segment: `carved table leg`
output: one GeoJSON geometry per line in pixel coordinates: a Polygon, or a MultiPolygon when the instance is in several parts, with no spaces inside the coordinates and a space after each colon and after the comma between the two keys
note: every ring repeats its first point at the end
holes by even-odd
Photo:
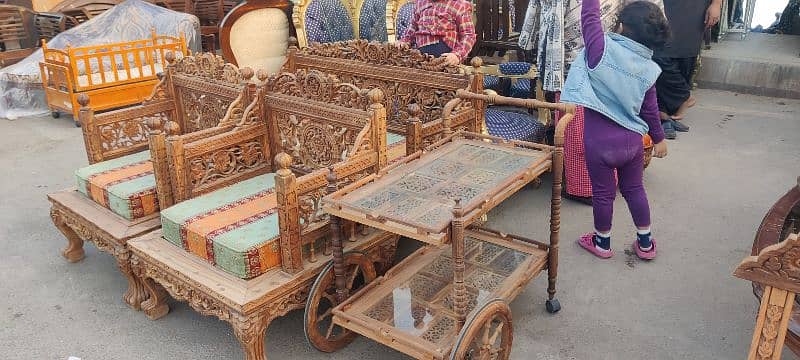
{"type": "Polygon", "coordinates": [[[148,293],[139,277],[133,272],[130,261],[131,252],[126,249],[118,252],[117,260],[119,268],[128,281],[128,288],[123,297],[124,301],[132,308],[135,310],[141,310],[141,304],[148,299],[148,293]]]}
{"type": "Polygon", "coordinates": [[[766,286],[764,292],[761,302],[749,354],[747,360],[777,360],[781,359],[781,355],[787,330],[788,323],[791,317],[792,308],[794,304],[795,293],[769,286],[766,286]]]}
{"type": "Polygon", "coordinates": [[[266,330],[271,320],[261,321],[257,318],[247,318],[243,316],[239,316],[239,318],[234,318],[231,323],[235,334],[242,347],[246,360],[267,360],[264,346],[266,330]]]}
{"type": "Polygon", "coordinates": [[[62,252],[62,256],[66,258],[68,262],[73,263],[81,261],[85,256],[83,245],[84,241],[75,233],[75,231],[66,224],[60,211],[53,208],[52,207],[50,212],[51,218],[54,224],[67,239],[68,241],[68,245],[62,252]]]}
{"type": "Polygon", "coordinates": [[[149,278],[140,278],[141,283],[147,291],[148,295],[147,300],[141,303],[141,309],[150,320],[156,320],[166,315],[169,311],[169,307],[166,301],[168,296],[165,290],[158,284],[149,278]]]}

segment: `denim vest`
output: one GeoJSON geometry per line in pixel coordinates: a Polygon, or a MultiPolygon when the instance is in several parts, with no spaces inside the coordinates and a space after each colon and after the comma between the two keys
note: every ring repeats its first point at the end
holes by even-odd
{"type": "Polygon", "coordinates": [[[652,59],[653,52],[646,47],[624,36],[614,33],[606,33],[604,39],[605,43],[603,57],[593,70],[588,67],[584,48],[578,54],[570,69],[561,97],[562,102],[580,105],[598,112],[604,115],[625,128],[643,135],[649,131],[649,125],[639,115],[647,90],[652,87],[661,72],[660,68],[652,59]]]}

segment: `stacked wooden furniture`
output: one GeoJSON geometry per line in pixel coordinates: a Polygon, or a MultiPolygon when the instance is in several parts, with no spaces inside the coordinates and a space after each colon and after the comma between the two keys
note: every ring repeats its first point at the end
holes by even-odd
{"type": "Polygon", "coordinates": [[[140,103],[152,92],[153,88],[158,82],[157,74],[163,71],[165,65],[165,55],[171,52],[181,57],[187,53],[185,37],[160,36],[153,33],[150,39],[83,47],[68,47],[62,50],[48,48],[46,42],[42,42],[44,60],[40,64],[42,81],[49,107],[55,117],[59,117],[58,110],[72,113],[77,124],[79,107],[77,101],[81,93],[91,97],[93,110],[100,111],[140,103]]]}
{"type": "Polygon", "coordinates": [[[471,53],[474,56],[494,56],[498,51],[502,57],[508,50],[516,50],[519,56],[522,52],[518,46],[519,36],[518,32],[522,25],[528,5],[528,1],[500,0],[487,0],[485,1],[477,1],[475,10],[476,18],[476,43],[471,53]]]}
{"type": "MultiPolygon", "coordinates": [[[[561,307],[555,296],[558,259],[564,132],[574,113],[574,106],[527,100],[526,106],[558,109],[567,113],[558,124],[555,147],[517,141],[460,131],[378,173],[339,190],[335,173],[329,176],[329,195],[323,199],[323,209],[331,214],[334,255],[331,265],[317,278],[306,306],[304,329],[310,344],[321,351],[332,352],[345,346],[360,334],[418,359],[509,359],[513,335],[509,303],[543,270],[548,269],[548,312],[557,313],[561,307]],[[549,244],[474,226],[483,215],[547,171],[554,173],[552,190],[549,244]],[[378,279],[373,276],[368,255],[343,253],[339,231],[341,218],[412,238],[427,244],[378,279]],[[354,293],[348,280],[361,275],[369,285],[354,293]]],[[[460,90],[459,97],[466,100],[476,99],[489,103],[518,102],[514,99],[472,93],[460,90]]]]}
{"type": "Polygon", "coordinates": [[[39,39],[48,41],[60,33],[78,25],[77,19],[71,17],[61,13],[45,12],[37,12],[34,17],[34,23],[38,33],[39,39]]]}
{"type": "MultiPolygon", "coordinates": [[[[161,211],[162,229],[129,241],[135,272],[149,292],[149,300],[141,305],[150,318],[157,319],[168,312],[164,290],[178,300],[185,301],[202,314],[215,316],[230,323],[248,359],[264,359],[264,337],[266,328],[272,320],[304,305],[311,282],[330,257],[328,216],[321,211],[320,199],[326,192],[326,174],[334,171],[344,186],[377,171],[387,163],[384,97],[380,90],[365,91],[320,72],[299,70],[295,73],[281,73],[267,78],[265,71],[258,74],[259,81],[267,80],[253,92],[245,91],[248,102],[232,104],[228,112],[233,122],[195,134],[151,138],[151,149],[164,154],[168,166],[156,167],[156,178],[169,177],[173,198],[163,200],[173,205],[161,211]]],[[[384,267],[393,260],[397,237],[380,231],[351,228],[347,249],[365,251],[384,267]]]]}
{"type": "Polygon", "coordinates": [[[285,61],[289,38],[294,35],[294,28],[288,23],[291,17],[292,5],[289,0],[246,0],[227,13],[220,26],[220,45],[226,61],[242,66],[258,67],[272,73],[279,71],[285,61]]]}
{"type": "Polygon", "coordinates": [[[414,152],[441,139],[446,121],[451,129],[465,129],[475,132],[483,130],[482,103],[478,101],[454,102],[448,106],[456,97],[456,89],[468,89],[478,92],[482,91],[482,77],[478,71],[473,75],[462,74],[460,67],[447,66],[441,60],[428,57],[415,50],[397,47],[390,44],[369,43],[366,39],[328,44],[314,44],[305,48],[290,48],[285,68],[288,72],[297,69],[313,69],[336,75],[340,79],[364,88],[377,88],[386,94],[384,105],[388,111],[387,126],[389,133],[389,152],[392,160],[414,152]],[[421,121],[409,121],[413,118],[421,121]]]}
{"type": "Polygon", "coordinates": [[[0,5],[0,68],[13,64],[23,59],[31,54],[35,49],[38,41],[34,24],[34,13],[29,9],[20,6],[10,5],[0,5]]]}
{"type": "Polygon", "coordinates": [[[122,2],[124,0],[66,0],[61,2],[49,11],[56,13],[61,13],[75,19],[78,23],[82,23],[104,12],[122,2]]]}
{"type": "MultiPolygon", "coordinates": [[[[792,186],[786,194],[780,198],[766,214],[759,227],[752,247],[751,260],[755,257],[762,258],[767,253],[775,253],[772,249],[786,250],[785,255],[779,259],[782,265],[778,268],[778,258],[774,255],[770,256],[777,259],[764,264],[769,264],[772,272],[769,279],[753,279],[753,292],[760,300],[763,306],[772,306],[775,298],[781,299],[774,295],[787,296],[784,291],[794,289],[793,293],[797,293],[796,286],[800,278],[795,276],[785,278],[794,271],[792,266],[800,262],[796,255],[798,250],[790,250],[795,245],[789,244],[800,232],[800,177],[796,186],[792,186]],[[771,290],[767,291],[766,286],[772,286],[771,290]]],[[[784,331],[779,326],[780,322],[775,315],[780,315],[780,320],[789,322],[789,330],[785,332],[785,344],[795,355],[800,355],[800,334],[795,330],[800,319],[800,307],[792,306],[790,302],[784,301],[783,307],[789,307],[788,315],[776,314],[770,308],[766,319],[760,310],[753,341],[755,345],[756,337],[760,335],[761,324],[768,319],[775,329],[774,336],[767,337],[763,341],[759,340],[759,353],[763,353],[762,358],[779,358],[782,345],[777,343],[778,333],[784,331]],[[760,348],[763,344],[765,348],[762,352],[760,348]]],[[[738,276],[741,272],[737,269],[735,275],[746,279],[750,279],[748,275],[738,276]]],[[[800,299],[795,298],[795,306],[800,299]]]]}
{"type": "Polygon", "coordinates": [[[166,122],[173,124],[167,130],[173,133],[190,133],[216,126],[223,117],[229,105],[240,96],[245,83],[254,73],[247,68],[241,72],[232,65],[223,63],[220,57],[210,54],[199,54],[175,60],[171,55],[166,58],[172,61],[151,97],[143,104],[101,114],[96,114],[88,108],[90,98],[85,94],[80,95],[82,129],[88,158],[90,165],[76,171],[77,187],[47,195],[52,207],[50,214],[54,224],[68,240],[68,247],[61,253],[70,262],[81,261],[84,256],[83,245],[85,241],[92,242],[100,249],[116,257],[120,268],[129,281],[129,287],[123,299],[132,307],[137,310],[146,297],[141,284],[131,273],[129,263],[130,256],[126,243],[130,238],[153,230],[161,225],[157,213],[160,205],[172,197],[170,186],[154,176],[154,165],[165,154],[148,152],[148,138],[151,132],[161,133],[166,122]],[[158,187],[157,180],[163,183],[158,187]]]}

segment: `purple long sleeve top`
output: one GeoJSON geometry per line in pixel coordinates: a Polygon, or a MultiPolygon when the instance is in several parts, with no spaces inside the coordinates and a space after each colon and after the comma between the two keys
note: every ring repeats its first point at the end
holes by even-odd
{"type": "MultiPolygon", "coordinates": [[[[581,28],[585,46],[585,53],[589,68],[593,69],[597,66],[603,57],[605,44],[600,12],[599,0],[583,0],[581,28]]],[[[654,143],[659,143],[664,140],[664,133],[661,125],[658,106],[655,85],[646,92],[639,114],[642,119],[646,121],[649,127],[648,133],[651,137],[654,143]]],[[[585,109],[585,133],[595,137],[604,137],[606,131],[628,131],[603,115],[590,109],[585,109]],[[601,122],[612,123],[617,126],[601,126],[601,122]],[[595,130],[590,132],[586,130],[595,130]],[[591,132],[600,132],[594,134],[591,132]]]]}

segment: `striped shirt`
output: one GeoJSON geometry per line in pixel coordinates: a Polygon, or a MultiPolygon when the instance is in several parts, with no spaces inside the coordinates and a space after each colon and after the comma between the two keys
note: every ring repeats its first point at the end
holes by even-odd
{"type": "Polygon", "coordinates": [[[476,40],[475,28],[472,20],[473,8],[471,1],[467,0],[417,0],[416,6],[411,23],[400,41],[411,44],[418,48],[440,42],[444,42],[452,51],[462,59],[466,58],[474,45],[476,40]]]}

